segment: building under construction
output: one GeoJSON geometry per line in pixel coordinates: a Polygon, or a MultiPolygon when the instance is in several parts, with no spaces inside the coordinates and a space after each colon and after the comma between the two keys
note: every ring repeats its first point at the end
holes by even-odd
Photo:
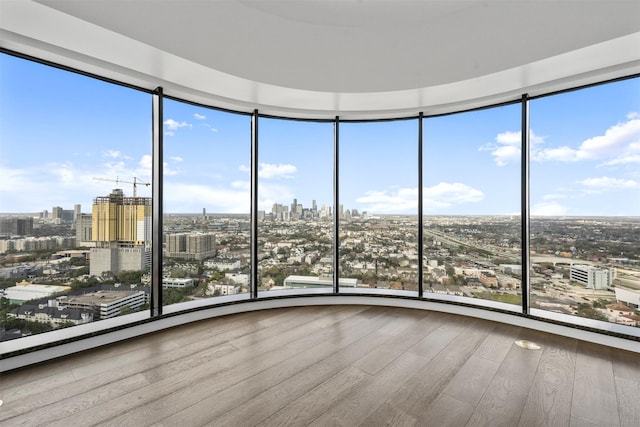
{"type": "Polygon", "coordinates": [[[117,274],[123,270],[142,270],[150,267],[151,259],[152,211],[152,199],[148,197],[126,197],[121,189],[115,189],[107,196],[95,197],[92,209],[92,241],[96,242],[96,247],[91,249],[90,275],[99,275],[107,271],[117,274]]]}
{"type": "Polygon", "coordinates": [[[92,209],[92,240],[98,242],[98,247],[111,247],[124,244],[131,245],[150,245],[152,229],[152,199],[148,197],[126,197],[121,189],[115,189],[107,196],[95,197],[92,209]]]}

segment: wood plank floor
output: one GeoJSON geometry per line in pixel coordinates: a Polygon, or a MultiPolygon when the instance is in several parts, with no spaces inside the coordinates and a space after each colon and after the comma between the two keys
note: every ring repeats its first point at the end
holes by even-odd
{"type": "Polygon", "coordinates": [[[361,306],[319,306],[268,310],[226,316],[179,327],[1,375],[0,380],[0,425],[55,426],[189,426],[208,425],[231,426],[335,426],[502,426],[640,426],[640,354],[618,350],[499,323],[434,312],[397,308],[361,306]],[[540,350],[524,349],[514,344],[519,338],[540,344],[540,350]]]}

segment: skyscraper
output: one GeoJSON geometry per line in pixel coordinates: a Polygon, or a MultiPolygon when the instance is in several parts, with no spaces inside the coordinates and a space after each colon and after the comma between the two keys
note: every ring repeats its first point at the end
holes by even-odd
{"type": "Polygon", "coordinates": [[[151,263],[152,199],[147,197],[126,197],[121,189],[114,189],[110,195],[96,197],[92,209],[92,241],[96,242],[97,247],[91,249],[90,275],[99,275],[106,271],[117,273],[123,270],[140,270],[149,268],[151,263]]]}
{"type": "Polygon", "coordinates": [[[152,229],[151,224],[152,199],[147,197],[126,197],[121,189],[114,189],[110,195],[96,197],[92,209],[92,240],[98,242],[98,246],[105,247],[111,247],[122,244],[150,246],[152,229]]]}

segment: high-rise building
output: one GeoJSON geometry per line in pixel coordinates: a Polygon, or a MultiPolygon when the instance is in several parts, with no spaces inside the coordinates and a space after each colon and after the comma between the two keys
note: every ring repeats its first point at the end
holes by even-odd
{"type": "Polygon", "coordinates": [[[51,219],[57,224],[70,223],[74,221],[75,217],[75,210],[67,210],[55,205],[52,209],[51,219]]]}
{"type": "Polygon", "coordinates": [[[7,235],[28,235],[33,233],[33,218],[0,218],[0,234],[7,235]]]}
{"type": "Polygon", "coordinates": [[[92,240],[92,214],[81,214],[76,218],[76,246],[81,247],[90,247],[95,246],[97,242],[92,240]]]}
{"type": "Polygon", "coordinates": [[[107,247],[112,247],[114,243],[122,244],[150,246],[152,229],[151,225],[152,199],[148,197],[126,197],[121,189],[114,189],[110,195],[96,198],[92,208],[92,240],[98,242],[98,246],[107,247]]]}
{"type": "Polygon", "coordinates": [[[51,218],[55,220],[56,219],[61,219],[62,217],[62,212],[63,208],[58,206],[54,206],[53,208],[52,206],[52,211],[51,218]]]}
{"type": "Polygon", "coordinates": [[[109,271],[116,274],[123,270],[141,270],[149,268],[151,263],[152,207],[152,199],[148,197],[126,197],[121,189],[114,189],[110,195],[97,197],[94,201],[92,209],[92,221],[91,240],[98,246],[91,249],[90,275],[99,275],[106,271],[109,271]]]}
{"type": "Polygon", "coordinates": [[[183,233],[178,233],[174,234],[170,234],[165,237],[166,245],[165,255],[169,257],[178,258],[198,260],[202,260],[213,257],[216,253],[215,236],[211,233],[195,233],[191,234],[183,233]]]}

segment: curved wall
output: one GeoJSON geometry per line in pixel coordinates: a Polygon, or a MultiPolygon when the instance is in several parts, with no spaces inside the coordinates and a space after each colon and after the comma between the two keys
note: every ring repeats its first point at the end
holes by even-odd
{"type": "MultiPolygon", "coordinates": [[[[601,220],[610,216],[636,217],[637,206],[606,210],[604,194],[611,191],[637,193],[638,182],[626,174],[636,159],[634,149],[640,105],[632,94],[639,86],[636,78],[580,91],[570,94],[536,100],[515,98],[510,104],[442,117],[422,117],[390,122],[293,121],[225,112],[158,96],[164,108],[156,117],[154,132],[163,134],[152,151],[148,147],[135,155],[148,174],[152,158],[163,152],[164,172],[152,185],[165,189],[155,206],[164,209],[164,229],[155,230],[155,242],[166,233],[180,234],[197,217],[193,208],[181,219],[179,208],[198,196],[197,204],[208,199],[240,200],[218,208],[241,215],[214,216],[206,225],[219,233],[218,250],[238,256],[242,260],[238,286],[201,289],[202,296],[162,287],[161,281],[151,282],[151,292],[176,305],[152,306],[151,310],[11,341],[2,351],[20,366],[82,348],[89,347],[208,316],[287,305],[343,303],[394,305],[448,311],[554,331],[637,350],[638,328],[603,321],[595,315],[608,309],[588,287],[564,299],[576,287],[564,277],[569,271],[562,263],[564,249],[593,258],[601,266],[610,261],[632,281],[636,265],[623,255],[636,252],[637,246],[597,256],[599,248],[577,247],[575,241],[600,239],[603,247],[624,236],[624,230],[636,232],[638,223],[601,220]],[[572,191],[588,201],[576,207],[581,225],[565,218],[551,226],[540,219],[529,228],[532,215],[569,216],[558,200],[572,196],[572,191]],[[314,276],[330,278],[314,291],[309,283],[286,289],[287,276],[314,276]],[[171,181],[182,174],[207,168],[197,161],[216,165],[217,174],[194,175],[192,182],[171,181]],[[189,152],[188,143],[199,147],[207,141],[194,137],[195,128],[216,136],[213,147],[189,152]],[[560,188],[560,181],[548,182],[558,163],[566,180],[577,183],[572,190],[560,188]],[[303,191],[316,181],[335,182],[316,191],[326,195],[321,202],[303,191]],[[529,251],[557,252],[561,260],[532,260],[529,251]],[[313,169],[298,187],[283,188],[282,183],[313,169]],[[586,115],[591,122],[600,121],[597,134],[584,133],[586,115]],[[594,109],[567,114],[567,105],[594,105],[594,109]],[[548,232],[547,240],[562,239],[557,248],[534,238],[548,232]],[[564,127],[553,128],[551,117],[565,114],[564,127]],[[583,177],[581,169],[597,173],[606,168],[608,175],[583,177]],[[323,258],[331,258],[323,268],[305,270],[305,264],[320,265],[323,258]],[[378,209],[364,216],[360,205],[378,209]],[[304,156],[311,161],[304,168],[298,164],[304,156]],[[471,145],[470,134],[484,135],[471,145]],[[184,296],[197,297],[196,301],[180,302],[184,296]],[[579,318],[568,313],[583,308],[579,318]],[[558,106],[547,106],[552,99],[560,100],[558,106]],[[215,298],[219,295],[238,291],[237,295],[215,298]],[[537,104],[549,111],[538,115],[537,104]],[[215,186],[223,177],[228,187],[215,186]],[[265,207],[274,202],[268,219],[265,207]],[[296,219],[296,230],[285,228],[296,219]],[[529,133],[529,114],[535,127],[529,133]],[[348,206],[340,207],[348,200],[359,206],[348,206]],[[367,155],[381,163],[367,163],[367,155]],[[627,337],[621,339],[607,338],[610,334],[627,337]],[[191,131],[190,138],[175,138],[191,131]],[[297,199],[291,206],[285,196],[297,199]],[[402,181],[406,173],[415,180],[402,181]],[[288,267],[270,271],[281,263],[288,267]],[[323,216],[321,203],[329,207],[323,216]],[[306,252],[312,261],[301,258],[306,252]],[[172,220],[175,230],[167,229],[172,220]]],[[[168,273],[179,278],[187,267],[165,255],[164,264],[154,266],[155,278],[168,273]]],[[[116,154],[106,143],[100,147],[106,155],[126,163],[126,153],[116,154]]],[[[134,172],[111,162],[103,172],[134,172]]],[[[98,89],[82,79],[82,90],[96,94],[98,89]]],[[[98,82],[107,97],[111,86],[98,82]]]]}

